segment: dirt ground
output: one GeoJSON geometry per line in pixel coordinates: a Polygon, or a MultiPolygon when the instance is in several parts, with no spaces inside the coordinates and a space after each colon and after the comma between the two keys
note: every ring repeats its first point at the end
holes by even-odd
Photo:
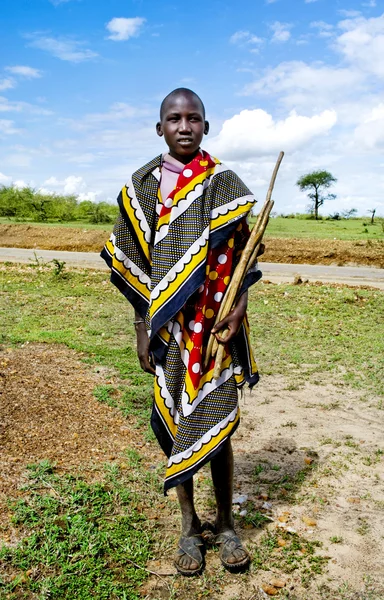
{"type": "MultiPolygon", "coordinates": [[[[308,539],[322,542],[321,554],[329,557],[324,573],[313,577],[309,589],[303,591],[298,575],[252,569],[248,575],[238,576],[223,573],[216,553],[208,552],[206,574],[211,578],[219,571],[221,591],[210,595],[211,599],[244,600],[268,597],[259,590],[275,576],[284,581],[284,596],[306,600],[351,598],[359,600],[384,598],[383,546],[384,534],[384,483],[382,410],[380,401],[344,386],[338,387],[326,382],[294,389],[281,376],[265,376],[252,394],[246,393],[241,400],[243,422],[234,437],[236,468],[236,495],[247,495],[250,503],[269,518],[268,526],[261,529],[246,526],[242,520],[238,520],[239,531],[252,553],[266,530],[296,532],[308,539]],[[270,490],[286,477],[294,477],[313,461],[314,468],[298,485],[295,500],[275,497],[270,490]],[[343,596],[337,592],[344,584],[355,595],[343,596]],[[328,587],[331,595],[320,595],[320,585],[328,587]],[[365,595],[368,585],[377,595],[365,595]]],[[[46,458],[57,463],[59,471],[80,471],[89,479],[95,479],[104,461],[119,460],[127,445],[140,447],[147,465],[157,464],[161,455],[155,446],[142,443],[136,429],[133,437],[129,419],[125,419],[118,411],[96,401],[91,392],[97,384],[115,383],[114,375],[101,367],[90,367],[81,361],[81,356],[60,345],[26,344],[18,349],[2,348],[0,354],[0,445],[2,449],[0,460],[0,536],[5,542],[15,541],[18,535],[9,522],[9,512],[5,503],[6,496],[17,497],[22,494],[23,473],[27,464],[46,458]]],[[[176,536],[167,532],[178,526],[175,492],[166,499],[158,498],[165,514],[159,520],[159,527],[164,527],[164,535],[176,536]]],[[[163,578],[152,577],[143,590],[143,598],[170,598],[163,578]]],[[[189,591],[199,584],[177,578],[173,598],[196,600],[203,595],[189,591]]],[[[171,575],[174,571],[171,554],[165,558],[161,554],[147,566],[150,570],[171,575]]],[[[204,496],[199,505],[204,518],[212,519],[212,506],[204,496]]],[[[206,468],[197,474],[197,488],[207,475],[206,468]]],[[[233,509],[238,512],[241,508],[237,503],[233,509]]]]}
{"type": "MultiPolygon", "coordinates": [[[[353,265],[357,264],[384,268],[384,245],[379,241],[364,240],[359,241],[270,238],[267,235],[265,239],[266,249],[263,259],[268,262],[300,264],[347,265],[353,265]]],[[[99,252],[109,236],[111,227],[103,229],[84,229],[68,227],[41,227],[33,225],[11,224],[0,224],[0,246],[5,247],[30,248],[53,250],[82,251],[99,252]]]]}

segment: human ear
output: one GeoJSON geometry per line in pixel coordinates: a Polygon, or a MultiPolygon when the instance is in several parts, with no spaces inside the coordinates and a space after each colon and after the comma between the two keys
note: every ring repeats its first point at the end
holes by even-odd
{"type": "Polygon", "coordinates": [[[205,121],[204,132],[205,135],[207,135],[209,131],[209,122],[207,121],[205,121]]]}
{"type": "Polygon", "coordinates": [[[156,125],[156,129],[157,135],[161,137],[163,136],[163,132],[161,124],[161,122],[158,122],[156,125]]]}

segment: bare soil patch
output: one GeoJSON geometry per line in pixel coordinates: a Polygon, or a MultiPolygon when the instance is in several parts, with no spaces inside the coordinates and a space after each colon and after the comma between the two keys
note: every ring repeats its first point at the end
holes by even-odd
{"type": "MultiPolygon", "coordinates": [[[[253,394],[246,393],[242,401],[242,422],[233,439],[235,455],[235,497],[247,496],[247,503],[233,506],[237,514],[237,528],[253,556],[266,533],[297,534],[303,539],[321,544],[317,554],[328,558],[323,574],[312,576],[308,586],[303,587],[300,572],[286,573],[275,567],[270,570],[256,570],[252,567],[249,575],[233,576],[223,571],[216,552],[208,551],[206,572],[212,587],[210,598],[220,600],[260,600],[268,597],[261,588],[277,579],[285,585],[281,590],[275,589],[276,596],[296,600],[378,600],[384,597],[384,577],[382,566],[384,547],[384,481],[382,412],[375,397],[363,401],[360,393],[346,387],[337,387],[331,384],[318,385],[306,384],[298,390],[290,389],[284,376],[264,376],[253,394]],[[257,528],[238,515],[245,507],[250,518],[252,511],[258,511],[272,520],[265,527],[257,528]],[[284,481],[293,482],[294,498],[289,488],[285,494],[284,481]],[[214,582],[219,579],[221,588],[214,591],[214,582]]],[[[204,597],[205,587],[184,579],[178,585],[177,597],[181,600],[204,597]]],[[[160,581],[152,577],[145,589],[146,598],[157,599],[170,597],[160,581]]],[[[172,562],[168,557],[149,567],[162,573],[173,572],[172,562]]],[[[206,509],[210,499],[206,497],[199,501],[203,519],[214,520],[214,512],[206,509]]],[[[197,476],[197,489],[208,473],[205,467],[197,476]]],[[[284,548],[275,549],[278,563],[284,548]]]]}
{"type": "Polygon", "coordinates": [[[0,354],[0,489],[0,514],[5,508],[6,497],[20,496],[20,486],[23,482],[23,472],[28,464],[47,459],[56,464],[60,473],[80,470],[95,478],[104,461],[116,459],[127,446],[131,437],[129,423],[117,410],[98,402],[93,395],[93,388],[114,376],[101,368],[92,368],[81,362],[81,356],[62,345],[26,344],[19,349],[3,348],[0,354]]]}
{"type": "MultiPolygon", "coordinates": [[[[363,240],[359,241],[307,239],[291,238],[274,238],[266,236],[266,251],[262,260],[269,262],[298,264],[349,265],[364,265],[384,268],[384,245],[381,241],[363,240]]],[[[13,224],[0,224],[0,243],[2,247],[31,248],[51,250],[80,251],[97,252],[101,250],[111,231],[111,226],[104,229],[92,229],[69,227],[41,227],[33,225],[13,224]]]]}
{"type": "MultiPolygon", "coordinates": [[[[384,485],[382,410],[379,398],[362,394],[345,386],[338,387],[330,383],[318,385],[308,384],[294,390],[283,376],[265,376],[252,394],[246,393],[242,401],[242,423],[234,438],[236,465],[236,496],[247,495],[246,503],[234,505],[238,530],[253,555],[266,532],[288,536],[292,530],[307,540],[323,543],[317,553],[328,558],[324,573],[312,577],[307,588],[303,587],[300,574],[294,570],[288,574],[277,567],[268,570],[254,569],[244,575],[230,575],[222,569],[216,551],[208,551],[206,576],[193,581],[185,578],[151,577],[142,592],[143,598],[156,600],[176,597],[180,600],[196,600],[207,595],[214,600],[253,600],[266,597],[261,588],[277,578],[285,584],[277,596],[294,600],[378,600],[384,597],[384,577],[382,569],[384,530],[384,485]],[[252,525],[252,510],[264,515],[270,520],[260,528],[252,525]],[[293,482],[293,490],[286,486],[285,481],[293,482]],[[238,514],[245,506],[248,516],[238,514]]],[[[26,344],[19,349],[3,348],[0,354],[1,409],[0,508],[1,537],[8,542],[18,536],[10,526],[5,498],[22,496],[23,472],[28,463],[48,459],[57,464],[60,471],[85,473],[89,478],[97,478],[104,461],[119,460],[127,446],[140,446],[146,466],[153,469],[162,459],[157,446],[143,443],[140,433],[116,410],[96,401],[93,396],[94,387],[102,383],[119,383],[112,372],[84,364],[78,354],[62,346],[38,344],[26,344]]],[[[172,556],[178,536],[179,516],[174,489],[165,501],[161,496],[149,515],[162,533],[162,542],[148,568],[159,573],[173,574],[172,556]]],[[[208,466],[196,476],[199,515],[204,519],[213,520],[212,491],[207,484],[208,466]]]]}

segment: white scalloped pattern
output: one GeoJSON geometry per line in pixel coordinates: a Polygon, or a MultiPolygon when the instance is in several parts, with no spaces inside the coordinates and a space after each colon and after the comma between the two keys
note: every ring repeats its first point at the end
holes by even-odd
{"type": "Polygon", "coordinates": [[[186,265],[190,263],[194,255],[196,255],[207,242],[209,235],[209,226],[202,232],[202,236],[195,241],[184,255],[170,270],[167,274],[158,284],[151,293],[151,299],[152,301],[158,298],[162,291],[166,290],[170,284],[176,279],[177,275],[183,271],[186,265]]]}
{"type": "Polygon", "coordinates": [[[176,407],[173,399],[168,390],[166,386],[165,378],[163,369],[160,365],[156,365],[156,373],[157,381],[160,391],[161,396],[164,400],[165,405],[169,410],[171,416],[176,426],[179,422],[179,414],[176,407]]]}
{"type": "Polygon", "coordinates": [[[144,237],[147,243],[149,244],[151,240],[151,231],[149,227],[143,211],[137,199],[132,179],[130,179],[126,185],[129,196],[131,200],[131,204],[134,210],[135,215],[144,234],[144,237]]]}
{"type": "Polygon", "coordinates": [[[211,219],[216,219],[218,216],[227,214],[229,212],[236,209],[240,205],[245,205],[249,202],[253,202],[256,200],[252,194],[248,195],[236,199],[224,205],[220,206],[216,208],[211,211],[211,219]]]}
{"type": "Polygon", "coordinates": [[[150,277],[146,274],[130,259],[116,246],[116,239],[113,233],[110,238],[114,246],[114,252],[116,259],[123,263],[126,268],[135,276],[138,278],[141,283],[145,285],[150,291],[151,281],[150,277]]]}
{"type": "Polygon", "coordinates": [[[190,399],[184,387],[182,395],[182,407],[184,416],[186,417],[193,413],[196,408],[208,394],[219,387],[224,383],[232,376],[233,372],[233,367],[232,362],[229,367],[223,370],[220,376],[217,380],[212,379],[211,381],[205,383],[198,393],[198,394],[192,404],[188,404],[190,399]]]}
{"type": "Polygon", "coordinates": [[[170,457],[168,464],[168,468],[174,464],[180,464],[183,460],[187,460],[191,457],[193,453],[198,452],[202,448],[203,444],[209,443],[213,437],[215,437],[219,434],[221,430],[225,428],[230,422],[235,420],[238,410],[238,406],[236,406],[234,410],[224,419],[216,425],[210,430],[192,446],[186,450],[175,455],[170,457]]]}

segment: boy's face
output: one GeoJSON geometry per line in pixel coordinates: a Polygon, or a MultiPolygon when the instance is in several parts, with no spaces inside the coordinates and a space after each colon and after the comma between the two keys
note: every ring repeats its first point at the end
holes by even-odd
{"type": "Polygon", "coordinates": [[[169,148],[170,155],[186,165],[196,154],[199,148],[204,134],[208,134],[209,124],[205,119],[202,105],[194,95],[185,93],[181,93],[170,97],[163,108],[163,113],[161,117],[161,121],[157,123],[156,129],[159,136],[164,136],[166,142],[169,148]]]}

